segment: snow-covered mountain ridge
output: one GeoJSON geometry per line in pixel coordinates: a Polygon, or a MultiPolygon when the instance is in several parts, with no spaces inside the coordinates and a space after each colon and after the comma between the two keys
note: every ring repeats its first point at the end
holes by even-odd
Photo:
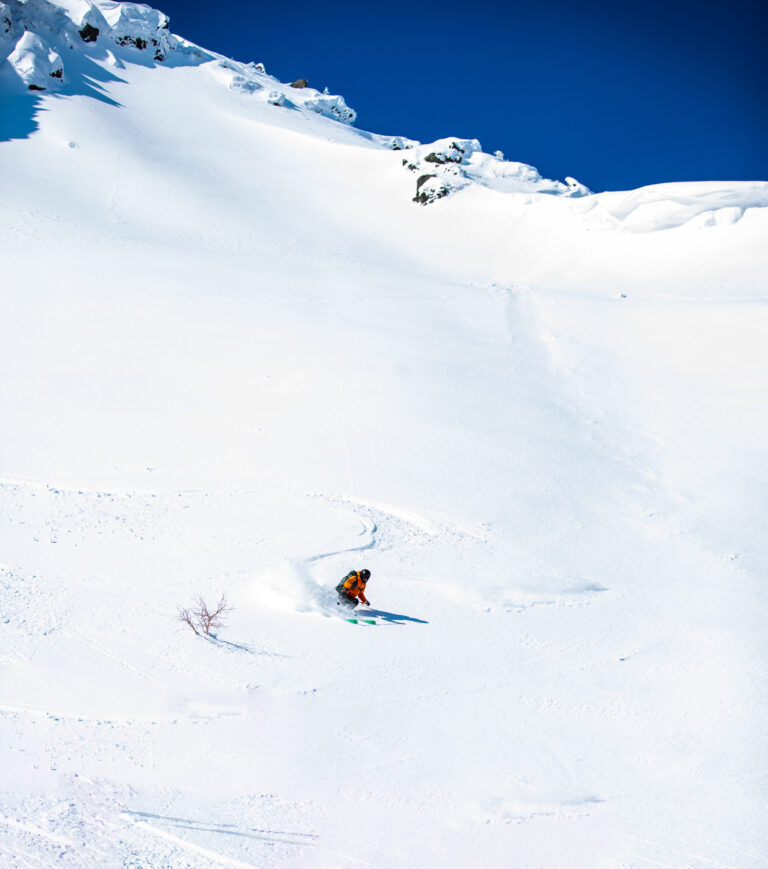
{"type": "MultiPolygon", "coordinates": [[[[252,99],[282,108],[313,112],[346,124],[355,123],[356,115],[341,96],[318,92],[302,80],[288,85],[267,74],[262,64],[239,62],[205,50],[170,32],[168,16],[146,5],[96,0],[3,0],[0,5],[0,86],[13,93],[16,88],[69,95],[83,91],[81,64],[68,64],[70,50],[118,70],[127,63],[205,66],[221,84],[252,99]]],[[[447,138],[425,145],[406,137],[361,134],[377,147],[414,150],[402,163],[415,177],[414,201],[426,205],[474,183],[500,192],[537,193],[582,197],[591,191],[570,176],[564,183],[543,178],[534,167],[483,152],[477,140],[447,138]]],[[[704,225],[737,221],[747,209],[768,205],[768,183],[719,184],[716,188],[690,183],[673,185],[655,185],[620,197],[614,194],[590,198],[590,208],[596,207],[599,221],[619,220],[630,231],[675,227],[695,218],[704,225]]]]}
{"type": "Polygon", "coordinates": [[[597,195],[542,178],[532,168],[481,153],[476,141],[450,138],[427,144],[359,131],[333,95],[276,81],[263,71],[183,42],[147,6],[8,3],[13,31],[3,34],[0,113],[0,866],[92,869],[223,867],[413,869],[637,869],[648,865],[764,869],[768,711],[766,707],[768,444],[768,219],[764,183],[700,182],[597,195]],[[370,568],[371,626],[339,619],[333,587],[350,569],[370,568]],[[225,593],[234,610],[215,637],[196,637],[176,612],[225,593]],[[24,84],[37,68],[45,91],[24,84]]]}
{"type": "Polygon", "coordinates": [[[28,90],[67,93],[67,85],[73,85],[78,73],[68,74],[65,60],[70,50],[103,61],[113,68],[121,68],[124,61],[176,65],[214,64],[219,77],[231,88],[247,93],[264,90],[263,98],[275,105],[293,105],[312,110],[344,122],[354,121],[355,113],[347,107],[341,97],[320,94],[312,88],[292,89],[288,104],[286,86],[266,74],[260,64],[240,64],[205,50],[169,32],[169,18],[161,12],[141,4],[113,2],[88,2],[84,0],[11,0],[0,3],[0,43],[4,49],[13,46],[3,62],[17,75],[20,85],[28,90]]]}

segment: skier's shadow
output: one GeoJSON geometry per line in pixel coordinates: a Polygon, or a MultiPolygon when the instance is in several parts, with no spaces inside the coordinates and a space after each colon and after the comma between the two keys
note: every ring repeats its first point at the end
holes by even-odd
{"type": "Polygon", "coordinates": [[[364,614],[379,618],[391,624],[404,624],[405,622],[409,622],[423,624],[428,624],[427,621],[405,615],[392,613],[375,609],[366,609],[364,614]]]}

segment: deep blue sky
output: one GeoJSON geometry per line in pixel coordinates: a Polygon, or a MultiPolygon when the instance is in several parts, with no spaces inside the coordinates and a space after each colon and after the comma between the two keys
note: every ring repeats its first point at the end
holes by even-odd
{"type": "Polygon", "coordinates": [[[203,46],[242,61],[263,61],[269,73],[286,82],[303,76],[314,87],[341,94],[358,113],[357,126],[378,133],[405,135],[425,142],[446,136],[478,138],[486,151],[503,150],[507,159],[532,163],[547,177],[572,175],[594,190],[623,189],[670,180],[768,180],[768,54],[766,38],[767,0],[626,0],[500,2],[478,0],[456,3],[452,0],[367,2],[289,0],[281,3],[179,0],[153,0],[171,19],[171,30],[203,46]]]}

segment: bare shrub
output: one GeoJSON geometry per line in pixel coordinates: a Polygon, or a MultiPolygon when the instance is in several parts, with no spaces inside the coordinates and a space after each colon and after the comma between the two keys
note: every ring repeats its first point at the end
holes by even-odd
{"type": "Polygon", "coordinates": [[[178,620],[188,624],[197,635],[210,636],[211,631],[220,629],[223,625],[223,619],[226,614],[232,612],[233,608],[227,602],[225,594],[222,594],[217,604],[213,608],[209,608],[203,597],[199,596],[191,608],[178,607],[178,620]]]}

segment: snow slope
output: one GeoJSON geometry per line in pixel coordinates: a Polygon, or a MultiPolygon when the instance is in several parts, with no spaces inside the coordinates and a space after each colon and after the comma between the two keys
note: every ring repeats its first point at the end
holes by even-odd
{"type": "Polygon", "coordinates": [[[3,3],[0,145],[0,759],[0,863],[11,866],[538,867],[764,867],[766,621],[768,384],[765,364],[768,184],[707,182],[595,195],[451,138],[430,145],[358,131],[342,98],[277,82],[259,67],[223,59],[170,34],[162,14],[128,3],[3,3]],[[349,568],[369,567],[375,628],[338,619],[331,588],[349,568]],[[177,607],[224,591],[236,609],[213,641],[202,640],[175,619],[177,607]],[[100,29],[95,41],[83,41],[84,22],[100,29]]]}

